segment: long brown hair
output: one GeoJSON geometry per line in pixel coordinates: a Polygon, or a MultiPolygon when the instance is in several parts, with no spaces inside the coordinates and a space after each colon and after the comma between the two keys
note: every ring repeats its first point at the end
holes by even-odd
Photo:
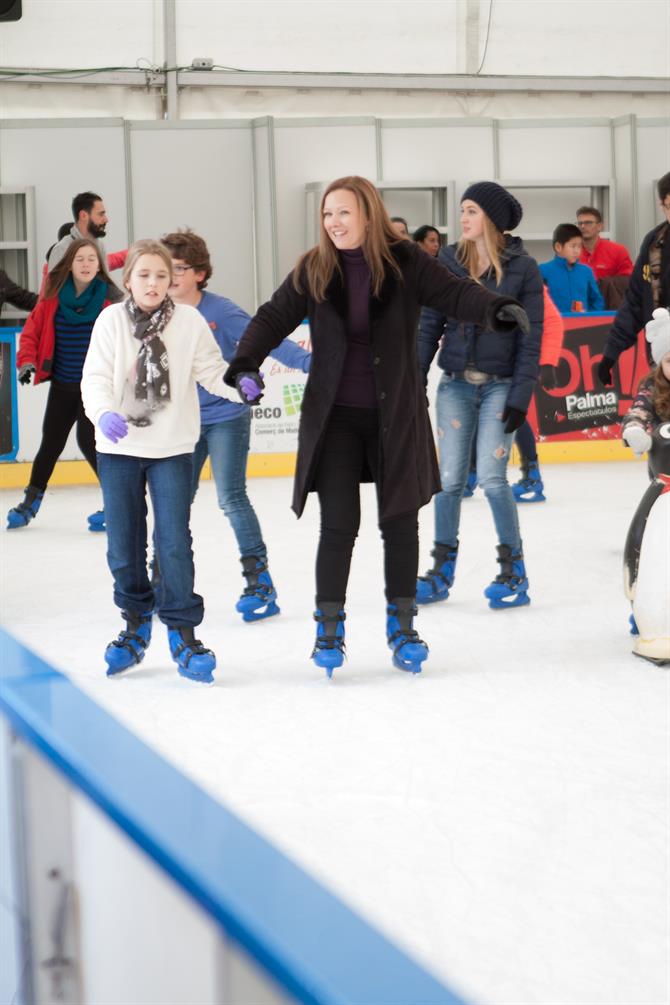
{"type": "MultiPolygon", "coordinates": [[[[485,248],[496,276],[496,285],[500,285],[503,277],[503,273],[500,254],[505,246],[505,236],[495,225],[487,214],[482,209],[483,217],[483,236],[485,248]]],[[[481,271],[479,260],[479,254],[476,242],[462,237],[458,243],[456,257],[467,270],[471,278],[478,282],[481,271]]]]}
{"type": "Polygon", "coordinates": [[[77,239],[72,242],[65,255],[49,273],[46,282],[44,296],[46,300],[57,296],[70,275],[74,258],[83,247],[90,246],[94,249],[98,257],[99,269],[96,278],[101,278],[109,287],[114,285],[108,273],[99,249],[95,242],[90,239],[77,239]]]}
{"type": "Polygon", "coordinates": [[[663,420],[670,420],[670,383],[663,372],[660,360],[653,375],[652,404],[658,416],[663,420]]]}
{"type": "Polygon", "coordinates": [[[335,272],[343,275],[336,248],[325,230],[323,221],[324,203],[330,193],[343,189],[353,193],[367,225],[362,245],[362,250],[371,273],[371,286],[373,295],[379,295],[387,266],[400,278],[400,269],[391,250],[391,245],[397,245],[401,239],[393,228],[387,211],[376,187],[368,180],[359,176],[345,176],[330,183],[324,191],[320,205],[319,243],[299,258],[293,271],[293,283],[296,290],[302,292],[302,280],[303,274],[309,294],[318,302],[325,300],[325,292],[335,272]]]}

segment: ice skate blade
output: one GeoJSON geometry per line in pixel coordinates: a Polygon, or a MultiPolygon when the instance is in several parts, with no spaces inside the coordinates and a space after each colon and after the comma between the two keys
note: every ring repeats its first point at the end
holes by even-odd
{"type": "Polygon", "coordinates": [[[422,664],[428,657],[428,650],[426,646],[419,644],[409,643],[405,643],[397,652],[393,653],[392,660],[394,666],[399,669],[414,674],[422,673],[422,664]]]}
{"type": "Polygon", "coordinates": [[[127,666],[118,669],[107,666],[106,674],[107,679],[115,679],[125,675],[137,667],[138,663],[137,662],[127,666]]]}
{"type": "Polygon", "coordinates": [[[201,675],[196,675],[192,673],[185,672],[181,667],[178,667],[178,673],[182,680],[194,685],[201,687],[209,687],[213,686],[215,682],[213,674],[209,671],[205,672],[201,675]]]}
{"type": "Polygon", "coordinates": [[[632,649],[633,655],[658,667],[670,667],[670,658],[658,657],[649,656],[632,649]]]}
{"type": "Polygon", "coordinates": [[[504,599],[491,597],[486,594],[489,604],[489,609],[498,610],[509,609],[529,605],[531,601],[527,593],[523,592],[504,599]]]}
{"type": "MultiPolygon", "coordinates": [[[[276,603],[273,601],[266,605],[264,610],[252,610],[241,611],[244,623],[251,623],[267,619],[281,613],[280,609],[276,603]]],[[[236,609],[240,611],[239,604],[236,609]]]]}
{"type": "Polygon", "coordinates": [[[449,591],[443,594],[432,594],[426,598],[421,598],[418,591],[415,598],[417,604],[425,605],[447,600],[449,597],[449,591]]]}

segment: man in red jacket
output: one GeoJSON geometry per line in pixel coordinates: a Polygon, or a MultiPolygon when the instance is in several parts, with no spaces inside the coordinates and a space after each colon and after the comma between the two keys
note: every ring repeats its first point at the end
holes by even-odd
{"type": "Polygon", "coordinates": [[[582,249],[579,262],[591,267],[597,280],[612,276],[628,276],[632,274],[633,264],[629,254],[624,245],[599,237],[603,227],[602,215],[596,207],[583,206],[577,210],[577,224],[582,236],[582,249]]]}

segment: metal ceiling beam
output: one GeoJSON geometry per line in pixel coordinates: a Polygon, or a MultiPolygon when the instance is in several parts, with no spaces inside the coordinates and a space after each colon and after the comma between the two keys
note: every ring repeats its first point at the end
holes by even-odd
{"type": "Polygon", "coordinates": [[[406,74],[402,75],[380,74],[296,73],[242,71],[204,71],[182,70],[178,74],[179,86],[222,86],[248,88],[337,89],[464,92],[586,92],[591,93],[614,92],[670,93],[670,79],[631,77],[566,77],[406,74]]]}
{"type": "MultiPolygon", "coordinates": [[[[670,80],[661,78],[627,77],[563,77],[459,75],[420,75],[296,73],[242,71],[179,70],[178,87],[230,87],[250,89],[344,90],[429,91],[473,93],[514,92],[642,93],[670,94],[670,80]]],[[[29,69],[16,71],[17,76],[0,75],[0,82],[113,86],[125,86],[159,88],[166,86],[166,75],[163,71],[135,69],[102,71],[98,73],[64,72],[52,76],[54,70],[29,69]]]]}

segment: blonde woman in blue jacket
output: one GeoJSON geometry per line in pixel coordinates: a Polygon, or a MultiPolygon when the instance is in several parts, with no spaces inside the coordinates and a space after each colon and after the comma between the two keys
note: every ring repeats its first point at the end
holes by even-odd
{"type": "Polygon", "coordinates": [[[422,309],[419,338],[419,361],[425,379],[441,342],[438,364],[443,371],[437,393],[437,419],[442,491],[435,496],[435,538],[433,567],[417,581],[417,603],[428,603],[446,599],[453,584],[457,557],[461,501],[468,477],[471,448],[476,438],[477,479],[489,503],[497,532],[500,572],[484,592],[492,609],[528,605],[528,587],[516,503],[507,478],[507,466],[514,433],[524,422],[539,371],[539,354],[544,311],[542,279],[536,262],[526,252],[520,239],[505,233],[518,227],[523,209],[514,196],[495,182],[476,182],[464,192],[461,202],[461,241],[444,248],[437,259],[457,276],[469,276],[492,292],[512,297],[523,305],[530,322],[530,333],[524,334],[519,330],[502,333],[447,317],[430,308],[422,309]]]}

